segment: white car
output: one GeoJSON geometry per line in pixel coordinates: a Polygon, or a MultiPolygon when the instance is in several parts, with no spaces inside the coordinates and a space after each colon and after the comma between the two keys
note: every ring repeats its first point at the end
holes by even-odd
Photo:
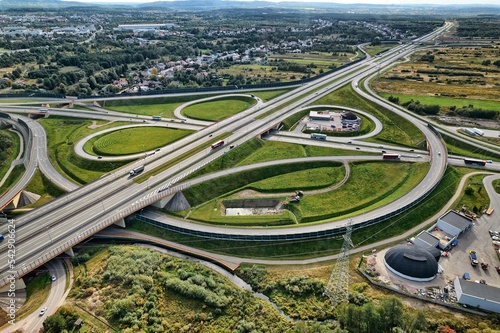
{"type": "Polygon", "coordinates": [[[39,316],[43,316],[46,312],[47,311],[47,307],[43,307],[45,308],[42,308],[39,314],[39,316]]]}
{"type": "Polygon", "coordinates": [[[56,281],[56,276],[54,275],[51,276],[51,281],[54,281],[52,282],[56,281]]]}

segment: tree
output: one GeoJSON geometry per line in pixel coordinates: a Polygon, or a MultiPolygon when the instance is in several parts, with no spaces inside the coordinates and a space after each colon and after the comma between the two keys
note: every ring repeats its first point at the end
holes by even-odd
{"type": "Polygon", "coordinates": [[[474,189],[472,187],[468,186],[465,190],[465,194],[470,196],[471,195],[475,194],[474,193],[474,189]]]}
{"type": "Polygon", "coordinates": [[[392,296],[383,300],[380,306],[380,312],[382,321],[385,327],[385,331],[392,332],[394,328],[399,326],[402,322],[403,310],[403,305],[400,299],[394,296],[392,296]]]}

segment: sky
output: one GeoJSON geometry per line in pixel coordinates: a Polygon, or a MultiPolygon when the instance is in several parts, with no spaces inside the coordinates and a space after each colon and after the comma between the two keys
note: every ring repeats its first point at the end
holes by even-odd
{"type": "MultiPolygon", "coordinates": [[[[483,4],[496,5],[500,5],[500,0],[309,0],[311,1],[303,0],[268,0],[266,1],[275,2],[289,1],[296,2],[326,2],[347,4],[352,3],[379,4],[418,4],[420,5],[428,3],[429,4],[439,5],[466,4],[472,4],[476,5],[483,4]]],[[[79,2],[98,3],[124,3],[137,4],[151,2],[162,1],[166,0],[78,0],[79,2]]],[[[211,0],[207,0],[208,3],[211,0]]]]}

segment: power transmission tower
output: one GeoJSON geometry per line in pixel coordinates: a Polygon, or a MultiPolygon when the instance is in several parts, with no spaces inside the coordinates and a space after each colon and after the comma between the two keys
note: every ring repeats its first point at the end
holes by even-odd
{"type": "Polygon", "coordinates": [[[344,240],[340,255],[337,260],[326,287],[324,293],[330,300],[334,308],[338,305],[344,302],[348,303],[349,273],[349,262],[350,248],[354,246],[351,239],[352,229],[351,221],[350,219],[346,227],[346,232],[343,236],[344,240]]]}

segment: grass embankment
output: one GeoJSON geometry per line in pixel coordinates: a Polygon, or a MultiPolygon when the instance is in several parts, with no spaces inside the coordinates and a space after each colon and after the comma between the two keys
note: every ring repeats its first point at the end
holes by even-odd
{"type": "Polygon", "coordinates": [[[118,156],[149,151],[170,144],[183,138],[193,133],[195,131],[172,128],[143,126],[139,127],[121,129],[98,136],[91,139],[85,144],[84,148],[86,152],[93,154],[105,156],[118,156]]]}
{"type": "Polygon", "coordinates": [[[372,45],[364,46],[363,48],[369,55],[373,57],[381,53],[389,50],[399,45],[397,44],[393,44],[389,45],[385,44],[383,45],[372,45]]]}
{"type": "MultiPolygon", "coordinates": [[[[484,190],[483,179],[488,175],[482,174],[478,175],[473,175],[469,177],[466,183],[466,188],[460,197],[454,205],[453,209],[458,209],[459,211],[463,207],[479,215],[481,215],[484,209],[488,208],[490,203],[490,199],[485,189],[484,190]]],[[[477,172],[477,170],[468,169],[472,172],[477,172]]]]}
{"type": "MultiPolygon", "coordinates": [[[[283,259],[320,257],[338,253],[344,240],[340,237],[335,237],[297,241],[265,242],[226,241],[200,238],[173,232],[137,221],[132,221],[127,225],[130,229],[142,232],[179,243],[214,252],[242,257],[283,259]]],[[[380,241],[401,234],[431,217],[445,205],[455,192],[461,176],[469,171],[450,167],[436,189],[426,198],[412,209],[393,218],[376,225],[353,231],[352,237],[355,247],[380,241]]]]}
{"type": "Polygon", "coordinates": [[[418,128],[409,121],[377,105],[362,98],[353,91],[349,84],[318,100],[313,104],[322,105],[320,104],[342,105],[365,111],[373,115],[382,122],[383,128],[382,132],[374,138],[366,140],[372,142],[403,145],[409,147],[425,148],[423,146],[425,139],[423,133],[418,130],[418,128]]]}
{"type": "Polygon", "coordinates": [[[430,105],[439,105],[442,107],[446,107],[455,106],[458,108],[462,107],[466,107],[473,104],[475,108],[480,108],[490,110],[498,109],[499,103],[498,101],[477,100],[473,100],[465,98],[461,98],[437,96],[431,96],[411,94],[391,93],[380,93],[380,96],[387,98],[391,96],[399,98],[399,104],[403,104],[411,100],[415,101],[419,100],[421,104],[430,105]]]}
{"type": "MultiPolygon", "coordinates": [[[[0,130],[0,138],[2,141],[2,145],[0,146],[4,149],[0,153],[2,160],[0,160],[0,181],[5,176],[12,163],[17,157],[19,155],[21,142],[18,134],[8,130],[0,130]]],[[[11,174],[4,185],[0,189],[0,194],[7,190],[13,184],[22,176],[22,172],[24,171],[24,167],[20,166],[13,169],[11,174]]]]}
{"type": "Polygon", "coordinates": [[[441,132],[441,136],[442,136],[447,146],[448,154],[481,159],[491,159],[500,160],[500,153],[493,153],[477,147],[463,141],[457,140],[441,132]]]}
{"type": "Polygon", "coordinates": [[[500,193],[500,179],[495,180],[493,182],[493,186],[496,192],[499,193],[500,193]]]}
{"type": "MultiPolygon", "coordinates": [[[[184,103],[213,96],[208,94],[206,95],[178,96],[174,97],[161,97],[155,96],[150,98],[130,99],[110,100],[102,101],[102,107],[110,110],[138,115],[157,116],[168,118],[175,118],[173,113],[175,109],[184,103]]],[[[256,91],[251,93],[266,101],[276,97],[287,92],[289,89],[281,89],[277,90],[256,91]]],[[[221,91],[220,93],[225,93],[221,91]]]]}
{"type": "Polygon", "coordinates": [[[115,122],[111,123],[99,121],[97,123],[102,126],[95,129],[88,128],[92,121],[65,117],[50,116],[52,117],[40,120],[40,124],[44,127],[47,133],[49,158],[56,169],[70,179],[80,184],[84,184],[96,179],[104,174],[128,163],[123,161],[105,162],[94,160],[83,159],[75,154],[73,148],[74,143],[90,134],[103,129],[127,124],[122,122],[115,122]]]}
{"type": "MultiPolygon", "coordinates": [[[[245,165],[275,160],[293,158],[319,156],[345,156],[353,153],[353,150],[347,150],[317,146],[310,146],[274,141],[263,140],[254,138],[235,148],[229,151],[220,158],[203,167],[189,176],[188,179],[192,179],[202,175],[227,169],[237,166],[245,165]]],[[[373,153],[356,151],[356,155],[373,155],[373,153]]]]}
{"type": "MultiPolygon", "coordinates": [[[[285,207],[293,213],[294,218],[287,221],[284,216],[275,216],[276,222],[272,223],[273,215],[261,216],[222,216],[220,201],[232,192],[245,189],[256,189],[253,183],[264,184],[268,192],[272,191],[270,187],[277,180],[289,185],[289,179],[293,179],[296,171],[310,169],[308,183],[302,183],[302,188],[280,186],[279,190],[290,191],[313,189],[318,188],[316,179],[324,177],[316,168],[328,167],[329,163],[321,162],[312,163],[290,164],[268,167],[226,176],[218,179],[194,186],[184,191],[186,197],[195,209],[174,213],[181,216],[188,214],[190,219],[212,223],[219,223],[231,225],[279,225],[284,224],[317,222],[344,217],[354,213],[369,211],[393,201],[414,187],[426,174],[428,167],[423,164],[376,162],[366,163],[354,163],[351,167],[351,175],[346,184],[337,190],[303,196],[300,203],[288,203],[285,207]],[[268,180],[271,176],[276,178],[268,180]]],[[[286,197],[281,196],[279,200],[286,201],[286,197]]]]}
{"type": "Polygon", "coordinates": [[[6,180],[2,187],[0,187],[0,194],[5,192],[20,180],[26,170],[23,163],[14,167],[9,176],[6,180]]]}
{"type": "Polygon", "coordinates": [[[227,97],[222,97],[216,100],[197,103],[186,107],[181,111],[184,116],[194,119],[210,121],[218,121],[243,111],[255,104],[255,100],[250,97],[243,97],[229,96],[227,97]]]}
{"type": "Polygon", "coordinates": [[[17,311],[16,316],[16,322],[32,313],[46,302],[51,288],[51,281],[48,271],[41,274],[30,279],[25,279],[26,285],[26,301],[21,308],[17,311]]]}
{"type": "Polygon", "coordinates": [[[41,197],[34,203],[22,208],[32,208],[37,207],[46,203],[64,194],[66,192],[56,186],[43,174],[37,169],[34,175],[28,184],[25,188],[25,190],[34,193],[41,195],[41,197]]]}

